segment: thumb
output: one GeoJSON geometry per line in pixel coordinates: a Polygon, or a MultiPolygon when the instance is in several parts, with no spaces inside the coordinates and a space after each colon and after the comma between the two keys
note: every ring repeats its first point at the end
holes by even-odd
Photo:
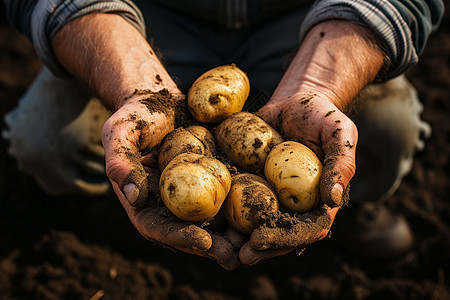
{"type": "Polygon", "coordinates": [[[131,206],[141,206],[145,203],[148,193],[148,185],[147,174],[142,163],[144,161],[147,163],[151,161],[152,150],[158,145],[167,133],[174,129],[174,125],[170,116],[165,112],[151,112],[145,104],[141,103],[138,99],[130,100],[115,112],[105,123],[103,127],[103,131],[102,140],[105,151],[106,172],[111,181],[115,182],[126,197],[131,206]],[[148,153],[145,157],[141,157],[141,153],[148,153]]]}
{"type": "Polygon", "coordinates": [[[147,198],[148,191],[147,176],[141,161],[141,156],[137,144],[139,136],[135,131],[135,125],[130,122],[123,122],[119,124],[115,122],[115,120],[112,116],[105,124],[103,128],[103,135],[102,140],[105,151],[105,158],[106,174],[112,182],[116,183],[127,199],[130,205],[135,206],[142,206],[147,198]]]}
{"type": "Polygon", "coordinates": [[[331,137],[327,139],[323,146],[324,152],[324,162],[320,185],[321,197],[324,203],[332,207],[337,206],[342,206],[348,199],[348,185],[356,170],[356,162],[355,157],[356,153],[357,133],[356,127],[349,118],[341,127],[332,132],[331,137]]]}

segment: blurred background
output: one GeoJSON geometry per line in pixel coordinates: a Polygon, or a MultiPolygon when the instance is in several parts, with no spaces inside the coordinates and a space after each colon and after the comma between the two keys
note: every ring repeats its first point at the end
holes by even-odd
{"type": "MultiPolygon", "coordinates": [[[[402,212],[411,224],[416,238],[413,252],[401,260],[385,263],[362,260],[346,252],[331,238],[309,247],[300,255],[292,254],[261,263],[253,267],[243,267],[234,271],[225,271],[211,261],[166,249],[145,240],[135,231],[115,197],[91,198],[74,197],[56,198],[45,195],[31,179],[19,171],[13,158],[7,154],[5,141],[0,140],[0,299],[285,299],[450,299],[450,48],[450,15],[447,11],[439,30],[432,36],[419,64],[407,74],[418,90],[424,106],[423,119],[431,124],[433,133],[423,152],[417,154],[412,173],[407,176],[393,198],[387,200],[387,205],[394,211],[402,212]]],[[[40,69],[41,64],[28,40],[8,25],[1,5],[0,13],[0,127],[4,128],[3,115],[16,106],[19,99],[40,69]]]]}

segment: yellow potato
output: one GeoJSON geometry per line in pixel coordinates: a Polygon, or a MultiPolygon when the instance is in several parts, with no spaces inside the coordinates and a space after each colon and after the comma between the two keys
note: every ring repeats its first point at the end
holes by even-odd
{"type": "Polygon", "coordinates": [[[255,115],[247,112],[237,112],[226,119],[215,129],[215,135],[217,143],[223,151],[236,165],[245,170],[251,172],[259,170],[263,170],[266,157],[272,148],[283,141],[281,135],[263,120],[255,115]]]}
{"type": "Polygon", "coordinates": [[[159,151],[158,162],[158,166],[161,172],[173,158],[182,153],[186,153],[190,152],[200,154],[207,156],[212,156],[216,151],[213,134],[203,126],[191,126],[186,128],[178,128],[172,131],[165,137],[162,145],[159,151]]]}
{"type": "Polygon", "coordinates": [[[175,157],[167,166],[161,174],[160,183],[160,189],[162,200],[171,212],[179,218],[186,221],[199,222],[206,221],[212,219],[218,212],[229,191],[231,184],[231,176],[225,165],[216,159],[193,153],[184,153],[175,157]]]}
{"type": "Polygon", "coordinates": [[[271,186],[262,178],[253,174],[244,173],[234,176],[232,179],[231,188],[229,193],[223,204],[223,211],[228,222],[235,230],[245,234],[250,234],[253,230],[261,225],[277,213],[279,209],[278,201],[275,192],[271,186]]]}
{"type": "Polygon", "coordinates": [[[299,143],[291,141],[287,141],[274,147],[267,157],[264,170],[267,181],[274,187],[277,193],[280,205],[293,212],[305,212],[315,207],[320,200],[320,195],[319,182],[322,172],[322,164],[315,154],[307,147],[299,143]]]}
{"type": "Polygon", "coordinates": [[[220,122],[230,115],[241,110],[249,94],[250,85],[247,75],[241,70],[234,65],[226,65],[217,67],[202,74],[193,84],[188,93],[187,99],[187,103],[189,110],[195,119],[204,123],[213,123],[220,122]]]}

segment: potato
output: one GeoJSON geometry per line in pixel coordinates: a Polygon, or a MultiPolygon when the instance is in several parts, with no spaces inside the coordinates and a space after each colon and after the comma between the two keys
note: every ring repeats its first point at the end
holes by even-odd
{"type": "Polygon", "coordinates": [[[267,157],[264,170],[266,179],[271,185],[275,187],[281,206],[292,212],[304,212],[309,210],[316,206],[320,199],[319,181],[322,173],[322,164],[315,154],[307,147],[299,143],[291,141],[287,141],[274,147],[267,157]]]}
{"type": "Polygon", "coordinates": [[[195,222],[200,222],[212,219],[218,212],[229,191],[231,184],[231,176],[225,165],[215,158],[208,157],[194,153],[184,153],[175,157],[167,166],[161,174],[160,183],[161,198],[170,211],[180,219],[195,222]]]}
{"type": "Polygon", "coordinates": [[[196,120],[205,123],[213,123],[220,122],[230,115],[241,110],[249,94],[250,85],[247,75],[241,70],[234,65],[226,65],[217,67],[202,74],[193,84],[188,93],[187,100],[187,104],[190,112],[196,120]]]}
{"type": "Polygon", "coordinates": [[[267,219],[276,214],[279,210],[278,201],[274,190],[264,179],[256,175],[248,173],[244,173],[232,177],[230,192],[224,202],[223,209],[225,216],[229,224],[237,231],[246,234],[250,234],[256,228],[263,224],[267,219]]]}
{"type": "Polygon", "coordinates": [[[214,138],[211,132],[203,126],[191,126],[186,128],[178,128],[170,132],[165,138],[159,151],[158,162],[158,166],[161,172],[173,158],[182,153],[186,153],[191,152],[207,156],[211,156],[215,154],[216,150],[214,138]]]}
{"type": "Polygon", "coordinates": [[[263,171],[265,159],[273,146],[283,142],[281,135],[263,120],[255,115],[247,112],[239,112],[232,115],[226,119],[216,128],[215,132],[216,142],[226,155],[239,167],[249,172],[254,172],[258,170],[263,171]]]}

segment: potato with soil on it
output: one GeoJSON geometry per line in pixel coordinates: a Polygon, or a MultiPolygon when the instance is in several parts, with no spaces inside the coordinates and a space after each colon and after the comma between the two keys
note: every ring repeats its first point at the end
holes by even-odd
{"type": "Polygon", "coordinates": [[[215,123],[220,122],[233,113],[241,111],[249,94],[250,84],[247,75],[241,70],[234,65],[226,65],[217,67],[202,74],[193,84],[188,93],[187,102],[189,110],[196,120],[205,123],[215,123]]]}
{"type": "Polygon", "coordinates": [[[169,162],[178,155],[184,153],[195,153],[207,156],[212,156],[215,154],[216,150],[214,138],[211,132],[203,126],[192,126],[185,128],[180,127],[167,134],[163,141],[162,145],[159,151],[158,162],[158,166],[161,172],[162,172],[169,162]]]}
{"type": "Polygon", "coordinates": [[[232,177],[231,189],[223,205],[223,210],[228,223],[237,231],[245,234],[249,234],[256,228],[260,226],[273,217],[277,215],[279,208],[278,201],[274,189],[262,178],[256,175],[248,173],[244,173],[232,177]]]}
{"type": "Polygon", "coordinates": [[[320,192],[319,183],[322,172],[322,164],[315,154],[307,147],[297,142],[287,141],[274,147],[267,157],[264,170],[266,179],[276,190],[281,206],[292,212],[305,212],[315,207],[320,200],[320,192]]]}
{"type": "Polygon", "coordinates": [[[180,219],[187,221],[198,222],[207,221],[213,218],[218,212],[230,189],[231,183],[231,176],[225,165],[215,158],[208,157],[194,153],[184,153],[177,156],[169,163],[161,174],[160,183],[160,192],[163,201],[170,211],[180,219]]]}
{"type": "Polygon", "coordinates": [[[283,141],[282,136],[274,129],[262,119],[251,113],[245,112],[239,112],[232,115],[226,119],[216,128],[215,132],[216,142],[226,155],[239,167],[249,172],[254,172],[259,170],[263,171],[265,159],[273,147],[283,141]]]}

